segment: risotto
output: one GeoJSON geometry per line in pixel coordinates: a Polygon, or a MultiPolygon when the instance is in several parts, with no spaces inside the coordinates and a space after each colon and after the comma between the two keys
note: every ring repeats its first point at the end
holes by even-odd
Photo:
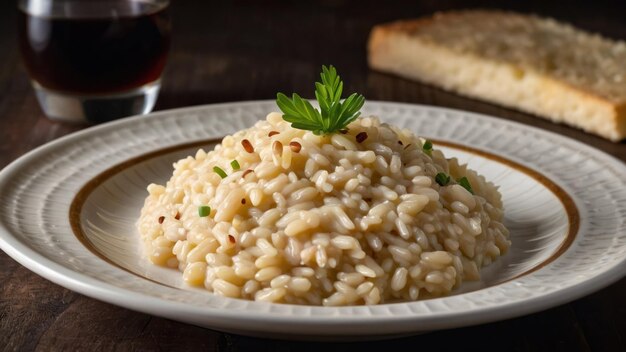
{"type": "Polygon", "coordinates": [[[372,117],[358,118],[340,133],[321,135],[291,127],[280,113],[272,113],[253,127],[226,137],[211,151],[198,150],[196,154],[175,163],[173,175],[166,185],[151,184],[138,224],[146,254],[153,263],[179,269],[186,283],[204,288],[219,295],[260,301],[328,306],[377,304],[401,300],[414,300],[447,294],[465,280],[479,280],[481,267],[488,265],[510,248],[509,233],[502,223],[503,215],[501,196],[494,185],[453,158],[448,159],[428,141],[422,140],[407,130],[399,130],[372,117]]]}

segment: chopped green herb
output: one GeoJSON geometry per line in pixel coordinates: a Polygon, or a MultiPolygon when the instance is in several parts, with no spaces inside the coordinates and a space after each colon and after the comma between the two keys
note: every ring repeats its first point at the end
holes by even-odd
{"type": "Polygon", "coordinates": [[[235,170],[235,171],[240,169],[240,165],[237,160],[232,160],[230,164],[233,170],[235,170]]]}
{"type": "Polygon", "coordinates": [[[276,102],[283,113],[283,119],[291,124],[293,128],[312,131],[315,135],[331,134],[346,129],[347,125],[356,119],[360,115],[359,111],[365,102],[365,98],[361,95],[353,93],[341,103],[341,97],[343,89],[343,83],[337,73],[336,69],[331,65],[330,67],[322,66],[321,81],[315,83],[315,95],[320,107],[320,110],[314,108],[308,100],[302,99],[298,94],[293,93],[291,99],[282,93],[278,93],[276,102]]]}
{"type": "Polygon", "coordinates": [[[467,178],[468,177],[463,177],[457,180],[457,181],[459,185],[460,185],[472,194],[474,194],[473,190],[469,181],[467,178]]]}
{"type": "Polygon", "coordinates": [[[445,186],[449,184],[451,179],[449,175],[447,175],[444,173],[438,173],[435,178],[435,181],[441,186],[445,186]]]}
{"type": "Polygon", "coordinates": [[[200,217],[205,217],[209,216],[211,212],[211,208],[208,206],[199,206],[198,211],[200,217]]]}
{"type": "Polygon", "coordinates": [[[214,166],[213,169],[213,171],[217,173],[222,179],[227,177],[227,175],[224,171],[224,170],[217,166],[214,166]]]}
{"type": "Polygon", "coordinates": [[[423,145],[423,150],[426,154],[430,156],[432,152],[433,145],[431,141],[430,140],[426,140],[423,145]]]}

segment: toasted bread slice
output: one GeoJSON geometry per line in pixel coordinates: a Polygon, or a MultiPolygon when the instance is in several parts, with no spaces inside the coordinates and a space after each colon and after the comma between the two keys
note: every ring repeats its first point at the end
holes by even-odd
{"type": "Polygon", "coordinates": [[[369,38],[368,59],[371,68],[430,83],[445,89],[531,113],[559,122],[571,125],[614,141],[626,138],[626,42],[607,39],[550,19],[501,11],[460,11],[437,14],[429,18],[395,22],[374,27],[369,38]]]}

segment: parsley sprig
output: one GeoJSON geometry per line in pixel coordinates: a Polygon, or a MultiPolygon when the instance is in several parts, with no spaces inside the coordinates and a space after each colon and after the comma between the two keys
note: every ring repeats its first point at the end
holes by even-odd
{"type": "Polygon", "coordinates": [[[341,97],[343,90],[343,83],[337,73],[336,69],[332,65],[328,67],[322,65],[321,82],[315,82],[315,95],[320,107],[320,110],[314,108],[309,101],[302,98],[294,92],[291,99],[282,93],[278,93],[276,102],[283,113],[283,119],[291,123],[292,128],[312,131],[316,135],[330,134],[344,129],[361,114],[359,111],[364,103],[365,99],[362,95],[355,93],[351,94],[348,98],[341,102],[341,97]]]}

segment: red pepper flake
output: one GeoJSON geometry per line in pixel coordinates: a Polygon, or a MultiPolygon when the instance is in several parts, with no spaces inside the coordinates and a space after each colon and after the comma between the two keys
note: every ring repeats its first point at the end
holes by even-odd
{"type": "Polygon", "coordinates": [[[402,146],[403,145],[402,141],[398,140],[398,144],[402,146]]]}
{"type": "Polygon", "coordinates": [[[277,131],[271,131],[268,133],[268,137],[271,137],[278,134],[280,133],[277,131]]]}
{"type": "Polygon", "coordinates": [[[249,140],[245,139],[244,138],[241,142],[241,143],[243,147],[248,153],[252,153],[254,152],[254,148],[249,140]]]}
{"type": "Polygon", "coordinates": [[[293,141],[289,143],[290,149],[291,147],[292,152],[297,153],[299,153],[302,147],[300,143],[295,141],[293,141]]]}
{"type": "Polygon", "coordinates": [[[181,215],[178,211],[175,216],[176,221],[177,220],[180,220],[181,215]]]}
{"type": "Polygon", "coordinates": [[[363,198],[364,201],[369,203],[370,202],[372,201],[372,198],[363,198]]]}
{"type": "Polygon", "coordinates": [[[244,198],[241,199],[241,204],[245,205],[246,203],[246,199],[244,198]]]}
{"type": "Polygon", "coordinates": [[[236,244],[236,240],[234,236],[230,235],[228,235],[228,238],[229,242],[234,244],[235,242],[236,244]]]}
{"type": "Polygon", "coordinates": [[[251,170],[253,169],[248,169],[246,170],[245,170],[242,176],[242,178],[244,178],[249,174],[255,171],[251,170]]]}
{"type": "Polygon", "coordinates": [[[158,223],[161,224],[164,222],[165,218],[164,216],[160,216],[158,219],[158,223]]]}
{"type": "Polygon", "coordinates": [[[368,134],[365,132],[361,132],[356,135],[356,140],[358,143],[362,143],[364,141],[368,138],[368,134]]]}
{"type": "Polygon", "coordinates": [[[348,129],[342,129],[338,131],[342,134],[346,134],[348,133],[348,129]]]}

